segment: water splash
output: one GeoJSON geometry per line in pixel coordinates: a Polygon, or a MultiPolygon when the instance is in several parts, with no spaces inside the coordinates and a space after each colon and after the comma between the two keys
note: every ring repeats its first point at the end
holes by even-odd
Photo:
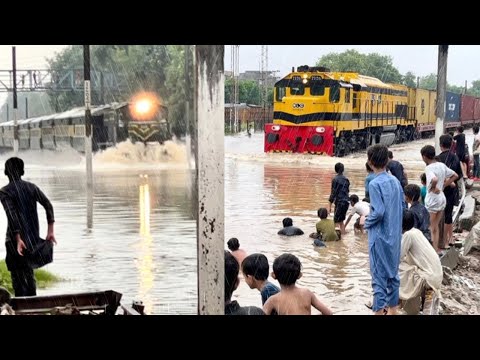
{"type": "Polygon", "coordinates": [[[176,167],[188,168],[188,164],[189,157],[187,153],[187,148],[184,143],[177,141],[167,141],[163,144],[153,144],[133,143],[129,140],[118,144],[115,147],[109,148],[94,155],[94,165],[106,165],[110,166],[114,165],[143,166],[153,165],[157,166],[176,167]]]}

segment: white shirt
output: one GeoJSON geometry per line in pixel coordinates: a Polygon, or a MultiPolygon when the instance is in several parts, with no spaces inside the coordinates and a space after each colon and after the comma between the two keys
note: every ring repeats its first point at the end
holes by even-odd
{"type": "Polygon", "coordinates": [[[362,201],[358,201],[352,208],[350,214],[350,215],[354,216],[353,215],[357,214],[360,216],[365,216],[369,215],[370,209],[370,204],[366,202],[362,201]]]}
{"type": "Polygon", "coordinates": [[[441,162],[436,162],[429,165],[425,168],[426,180],[427,194],[425,198],[425,206],[429,212],[438,212],[444,210],[446,205],[446,200],[445,196],[443,192],[445,180],[456,173],[441,162]],[[432,180],[435,176],[438,179],[436,187],[441,190],[439,194],[435,194],[434,192],[430,191],[430,187],[432,180]]]}
{"type": "Polygon", "coordinates": [[[400,298],[404,300],[410,299],[420,294],[426,283],[437,293],[440,289],[443,277],[443,271],[439,256],[420,230],[414,228],[404,233],[402,237],[400,263],[399,273],[400,277],[400,298]]]}

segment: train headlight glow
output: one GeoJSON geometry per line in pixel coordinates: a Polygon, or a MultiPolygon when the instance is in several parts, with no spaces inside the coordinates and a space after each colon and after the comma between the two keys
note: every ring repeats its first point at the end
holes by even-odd
{"type": "Polygon", "coordinates": [[[279,131],[280,130],[280,126],[279,125],[275,125],[271,127],[272,131],[279,131]]]}
{"type": "Polygon", "coordinates": [[[323,127],[317,127],[316,130],[317,133],[323,133],[325,132],[325,128],[323,127]]]}
{"type": "Polygon", "coordinates": [[[152,106],[152,103],[148,100],[150,99],[145,99],[138,101],[135,105],[134,110],[137,114],[141,115],[149,112],[152,106]]]}
{"type": "Polygon", "coordinates": [[[134,120],[147,121],[153,119],[156,115],[158,113],[161,101],[154,93],[149,93],[143,92],[133,97],[130,103],[130,113],[134,120]]]}

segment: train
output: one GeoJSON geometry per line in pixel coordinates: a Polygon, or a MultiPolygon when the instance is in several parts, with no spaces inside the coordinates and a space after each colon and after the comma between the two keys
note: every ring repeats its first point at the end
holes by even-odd
{"type": "MultiPolygon", "coordinates": [[[[356,72],[332,72],[327,68],[319,66],[315,67],[306,65],[298,67],[274,84],[273,122],[265,125],[264,152],[285,152],[319,154],[341,157],[379,143],[389,146],[395,143],[401,143],[424,137],[432,136],[435,132],[435,123],[436,91],[413,88],[402,85],[385,83],[376,78],[363,75],[356,72]]],[[[445,114],[445,130],[450,131],[461,125],[470,126],[480,121],[480,98],[447,92],[445,114]]]]}
{"type": "MultiPolygon", "coordinates": [[[[114,146],[118,143],[129,139],[133,142],[152,143],[161,143],[173,139],[168,118],[168,108],[157,101],[153,101],[153,96],[143,98],[136,98],[128,102],[114,103],[91,107],[92,121],[92,148],[94,152],[114,146]]],[[[57,150],[70,147],[80,152],[85,152],[85,107],[77,107],[70,110],[54,114],[31,118],[17,120],[19,150],[57,150]]],[[[5,152],[13,149],[15,127],[12,119],[11,120],[0,124],[0,150],[5,152]]]]}

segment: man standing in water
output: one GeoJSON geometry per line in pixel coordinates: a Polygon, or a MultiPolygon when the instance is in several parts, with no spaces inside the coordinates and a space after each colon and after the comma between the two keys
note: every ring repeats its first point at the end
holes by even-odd
{"type": "Polygon", "coordinates": [[[395,315],[399,302],[399,289],[400,283],[399,270],[402,230],[402,222],[404,198],[402,187],[398,179],[387,174],[386,169],[388,161],[388,148],[384,145],[378,144],[367,148],[368,163],[376,175],[369,185],[370,205],[370,212],[365,221],[364,227],[368,232],[370,266],[374,296],[372,310],[378,315],[395,315]]]}
{"type": "Polygon", "coordinates": [[[34,184],[20,179],[24,174],[24,162],[20,158],[12,157],[6,161],[4,173],[9,178],[9,184],[4,187],[0,190],[0,199],[7,215],[8,225],[6,237],[6,265],[11,274],[13,288],[16,297],[23,296],[36,296],[36,283],[32,267],[26,259],[24,255],[25,250],[32,250],[33,246],[38,243],[39,235],[39,223],[37,211],[37,201],[45,208],[48,225],[48,231],[46,240],[56,243],[54,232],[54,211],[51,203],[41,190],[34,184]]]}

